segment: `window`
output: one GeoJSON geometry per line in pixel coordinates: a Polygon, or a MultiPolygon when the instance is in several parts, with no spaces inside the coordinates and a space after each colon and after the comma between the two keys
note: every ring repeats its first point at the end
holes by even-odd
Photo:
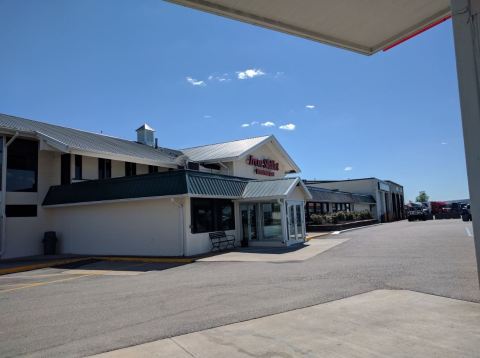
{"type": "Polygon", "coordinates": [[[263,227],[263,240],[281,240],[283,235],[282,234],[281,209],[281,205],[277,203],[262,203],[263,227]]]}
{"type": "Polygon", "coordinates": [[[158,171],[158,167],[156,166],[149,165],[148,168],[148,173],[157,173],[158,171]]]}
{"type": "Polygon", "coordinates": [[[125,163],[125,176],[132,176],[136,175],[136,163],[126,162],[125,163]]]}
{"type": "Polygon", "coordinates": [[[191,223],[192,233],[200,233],[218,231],[235,230],[234,215],[234,208],[232,200],[193,198],[191,201],[191,223]]]}
{"type": "Polygon", "coordinates": [[[3,174],[2,176],[3,168],[3,143],[4,137],[2,136],[0,136],[0,191],[2,187],[2,186],[3,174]]]}
{"type": "Polygon", "coordinates": [[[36,217],[37,215],[37,206],[35,205],[6,205],[6,217],[36,217]]]}
{"type": "Polygon", "coordinates": [[[37,192],[38,168],[38,142],[24,139],[15,139],[8,148],[7,167],[7,191],[14,192],[37,192]]]}
{"type": "Polygon", "coordinates": [[[99,179],[106,179],[111,178],[111,160],[109,159],[98,158],[98,164],[99,176],[98,174],[99,179]]]}
{"type": "Polygon", "coordinates": [[[75,179],[77,180],[81,180],[83,176],[82,169],[82,156],[80,155],[75,155],[75,179]]]}
{"type": "Polygon", "coordinates": [[[61,157],[61,185],[63,185],[70,184],[70,180],[71,176],[70,173],[71,155],[69,154],[62,154],[61,157]]]}

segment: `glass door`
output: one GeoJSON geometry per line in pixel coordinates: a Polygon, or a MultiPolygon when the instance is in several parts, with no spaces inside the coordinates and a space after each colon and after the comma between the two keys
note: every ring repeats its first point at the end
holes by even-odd
{"type": "Polygon", "coordinates": [[[295,209],[294,205],[288,205],[287,207],[288,221],[287,219],[288,225],[288,240],[295,240],[296,236],[296,232],[295,217],[296,219],[295,213],[295,209]]]}
{"type": "Polygon", "coordinates": [[[248,246],[248,242],[251,240],[258,240],[257,231],[257,225],[256,204],[241,204],[240,209],[242,221],[242,246],[248,246]]]}
{"type": "Polygon", "coordinates": [[[288,239],[294,241],[298,240],[302,240],[305,238],[304,229],[304,211],[303,204],[298,202],[293,203],[287,203],[287,213],[288,235],[288,239]]]}

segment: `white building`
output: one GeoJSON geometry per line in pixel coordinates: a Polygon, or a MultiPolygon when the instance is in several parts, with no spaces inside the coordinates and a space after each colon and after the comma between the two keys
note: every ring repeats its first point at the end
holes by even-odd
{"type": "Polygon", "coordinates": [[[285,176],[301,171],[273,135],[179,150],[158,147],[154,138],[154,130],[146,124],[137,129],[137,142],[107,136],[6,115],[0,115],[1,184],[0,259],[41,254],[43,233],[47,231],[55,231],[60,240],[59,253],[107,255],[190,256],[210,252],[209,232],[220,231],[235,235],[237,245],[264,246],[283,246],[304,242],[305,236],[304,203],[312,196],[300,179],[285,176]]]}

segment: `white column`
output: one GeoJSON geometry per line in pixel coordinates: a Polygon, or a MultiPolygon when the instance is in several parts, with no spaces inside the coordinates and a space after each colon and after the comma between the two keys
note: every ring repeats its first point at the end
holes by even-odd
{"type": "Polygon", "coordinates": [[[477,266],[480,273],[480,25],[479,20],[480,0],[451,0],[454,36],[458,77],[462,120],[468,179],[472,211],[475,247],[477,260],[477,266]]]}

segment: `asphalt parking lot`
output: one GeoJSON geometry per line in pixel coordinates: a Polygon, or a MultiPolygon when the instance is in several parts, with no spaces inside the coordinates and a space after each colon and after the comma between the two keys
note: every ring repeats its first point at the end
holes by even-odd
{"type": "Polygon", "coordinates": [[[251,319],[340,299],[380,289],[404,289],[473,302],[480,302],[471,225],[460,220],[442,220],[422,222],[398,222],[348,232],[328,238],[343,240],[338,245],[304,261],[288,262],[198,262],[186,265],[162,264],[95,262],[69,267],[52,268],[0,276],[0,356],[84,356],[251,319]]]}

